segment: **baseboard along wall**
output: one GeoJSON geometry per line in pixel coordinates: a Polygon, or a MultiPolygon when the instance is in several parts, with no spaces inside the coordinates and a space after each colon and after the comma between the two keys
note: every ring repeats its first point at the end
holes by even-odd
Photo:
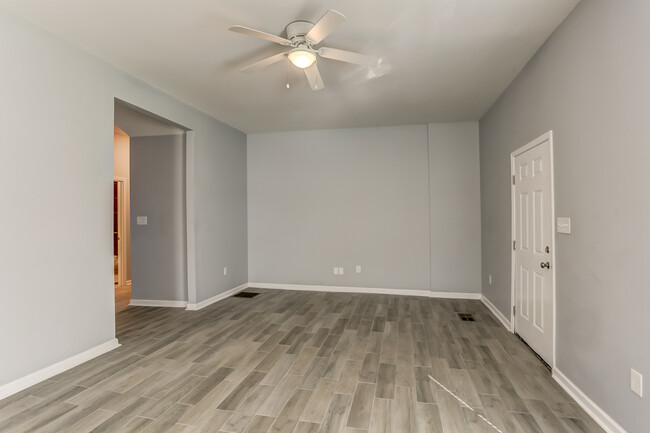
{"type": "MultiPolygon", "coordinates": [[[[600,407],[595,403],[578,387],[572,382],[556,367],[553,369],[552,376],[555,381],[589,414],[596,423],[608,433],[627,433],[624,429],[600,407]]],[[[509,332],[514,332],[511,321],[506,318],[494,305],[488,298],[483,295],[481,297],[482,303],[487,307],[509,332]]]]}
{"type": "Polygon", "coordinates": [[[508,331],[512,332],[512,324],[510,320],[506,318],[506,316],[501,313],[501,311],[496,308],[488,298],[481,294],[481,301],[492,313],[503,325],[508,331]]]}
{"type": "Polygon", "coordinates": [[[156,307],[184,308],[187,307],[188,303],[187,301],[180,301],[158,300],[134,299],[132,299],[129,303],[130,306],[156,307]]]}
{"type": "Polygon", "coordinates": [[[555,368],[552,373],[552,377],[599,425],[604,430],[608,433],[626,433],[626,431],[612,418],[601,408],[594,402],[559,370],[555,368]]]}
{"type": "Polygon", "coordinates": [[[449,292],[442,292],[423,290],[377,288],[342,286],[303,285],[253,282],[249,282],[247,286],[249,288],[306,291],[347,293],[378,294],[440,298],[459,299],[470,299],[477,300],[481,298],[481,293],[449,292]]]}
{"type": "Polygon", "coordinates": [[[0,400],[10,396],[72,368],[112,350],[120,346],[118,339],[114,338],[113,339],[73,356],[18,379],[1,386],[0,387],[0,400]]]}
{"type": "Polygon", "coordinates": [[[222,293],[195,304],[191,303],[187,304],[187,310],[194,311],[199,310],[221,300],[231,296],[247,288],[249,283],[245,283],[241,285],[222,293]]]}
{"type": "Polygon", "coordinates": [[[325,292],[352,293],[381,294],[438,298],[461,299],[466,299],[477,300],[481,299],[481,293],[447,292],[420,290],[377,288],[341,286],[304,285],[248,282],[229,290],[197,303],[189,303],[185,301],[151,300],[137,299],[132,299],[128,305],[135,306],[158,307],[168,307],[185,308],[190,311],[195,311],[199,310],[248,288],[272,289],[277,290],[291,290],[325,292]]]}

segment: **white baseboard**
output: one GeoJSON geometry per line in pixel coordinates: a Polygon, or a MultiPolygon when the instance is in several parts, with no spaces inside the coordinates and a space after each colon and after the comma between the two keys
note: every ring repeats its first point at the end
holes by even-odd
{"type": "MultiPolygon", "coordinates": [[[[574,384],[560,371],[556,368],[553,368],[552,377],[607,433],[626,433],[624,429],[617,423],[574,384]]],[[[488,298],[482,295],[481,300],[486,307],[494,314],[508,331],[512,332],[512,328],[511,321],[506,318],[492,303],[488,298]]]]}
{"type": "MultiPolygon", "coordinates": [[[[454,299],[475,300],[480,300],[482,294],[478,293],[454,292],[444,292],[430,291],[428,297],[433,298],[443,298],[454,299]]],[[[398,294],[400,294],[398,290],[398,294]]]]}
{"type": "Polygon", "coordinates": [[[194,311],[199,310],[207,306],[226,298],[231,296],[247,288],[249,283],[245,283],[241,285],[220,294],[214,296],[210,298],[195,304],[189,303],[188,302],[186,310],[194,311]]]}
{"type": "Polygon", "coordinates": [[[0,400],[12,395],[74,367],[112,350],[120,346],[118,339],[114,338],[106,342],[83,352],[18,379],[4,385],[0,386],[0,400]]]}
{"type": "Polygon", "coordinates": [[[412,296],[438,298],[458,299],[481,300],[481,293],[447,292],[433,292],[425,290],[408,290],[381,288],[334,286],[307,285],[265,283],[258,283],[248,282],[203,301],[193,304],[183,301],[169,301],[132,299],[128,305],[135,306],[162,307],[182,307],[188,310],[193,311],[199,310],[211,304],[219,301],[249,287],[255,287],[265,289],[271,289],[326,292],[358,293],[412,296]]]}
{"type": "Polygon", "coordinates": [[[481,301],[499,320],[508,331],[512,332],[512,326],[511,321],[506,318],[506,316],[501,313],[492,303],[488,298],[481,294],[481,301]]]}
{"type": "Polygon", "coordinates": [[[408,290],[381,288],[355,287],[339,286],[305,285],[287,284],[265,283],[249,282],[247,287],[251,288],[274,289],[304,291],[329,292],[356,293],[379,294],[426,297],[437,298],[464,299],[472,299],[477,300],[481,298],[481,293],[444,292],[433,292],[425,290],[408,290]]]}
{"type": "Polygon", "coordinates": [[[184,308],[188,305],[188,301],[181,301],[159,300],[132,299],[129,304],[131,306],[160,307],[169,307],[184,308]]]}
{"type": "Polygon", "coordinates": [[[560,371],[556,367],[553,370],[552,376],[556,381],[582,408],[608,433],[627,433],[624,429],[602,409],[595,403],[560,371]]]}

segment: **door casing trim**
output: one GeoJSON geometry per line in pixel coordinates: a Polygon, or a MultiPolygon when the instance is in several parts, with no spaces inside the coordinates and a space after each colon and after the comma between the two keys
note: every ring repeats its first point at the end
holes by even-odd
{"type": "Polygon", "coordinates": [[[127,285],[126,264],[126,253],[127,247],[126,226],[127,222],[126,215],[126,200],[127,178],[118,176],[114,176],[113,181],[118,183],[118,282],[119,286],[127,285]]]}
{"type": "MultiPolygon", "coordinates": [[[[548,141],[550,149],[550,158],[549,165],[551,180],[550,200],[551,206],[551,234],[550,238],[551,248],[551,263],[553,304],[552,311],[553,330],[552,335],[552,360],[547,360],[553,369],[556,367],[556,340],[557,331],[556,308],[557,301],[556,284],[556,246],[555,215],[554,158],[553,131],[550,130],[539,137],[512,152],[510,156],[511,164],[511,178],[516,174],[515,165],[515,158],[520,155],[548,141]]],[[[511,248],[511,296],[510,319],[510,331],[515,334],[515,318],[513,314],[513,309],[516,304],[515,299],[516,293],[515,289],[516,279],[516,251],[511,248]]],[[[516,237],[516,210],[515,186],[511,183],[511,247],[516,237]]]]}

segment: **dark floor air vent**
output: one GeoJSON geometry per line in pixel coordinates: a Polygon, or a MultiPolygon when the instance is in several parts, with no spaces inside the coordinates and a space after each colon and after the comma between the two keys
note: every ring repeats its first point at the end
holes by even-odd
{"type": "Polygon", "coordinates": [[[244,298],[252,298],[258,295],[260,293],[246,292],[240,292],[234,295],[233,296],[233,297],[244,298]]]}
{"type": "Polygon", "coordinates": [[[463,321],[469,321],[474,322],[475,320],[472,314],[466,313],[457,313],[458,317],[463,321]]]}

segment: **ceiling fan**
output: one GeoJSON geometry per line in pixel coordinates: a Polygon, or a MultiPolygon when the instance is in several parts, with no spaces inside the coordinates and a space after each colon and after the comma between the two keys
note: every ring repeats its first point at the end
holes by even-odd
{"type": "Polygon", "coordinates": [[[303,69],[312,90],[319,90],[324,88],[324,83],[317,66],[317,56],[327,59],[331,59],[359,65],[369,65],[374,59],[370,56],[338,49],[325,47],[315,48],[326,37],[345,21],[345,16],[334,10],[328,10],[315,25],[307,21],[294,21],[286,26],[286,38],[261,31],[241,26],[232,26],[228,30],[266,40],[291,48],[290,50],[269,57],[252,64],[242,69],[242,73],[260,69],[288,58],[289,62],[298,68],[303,69]]]}

